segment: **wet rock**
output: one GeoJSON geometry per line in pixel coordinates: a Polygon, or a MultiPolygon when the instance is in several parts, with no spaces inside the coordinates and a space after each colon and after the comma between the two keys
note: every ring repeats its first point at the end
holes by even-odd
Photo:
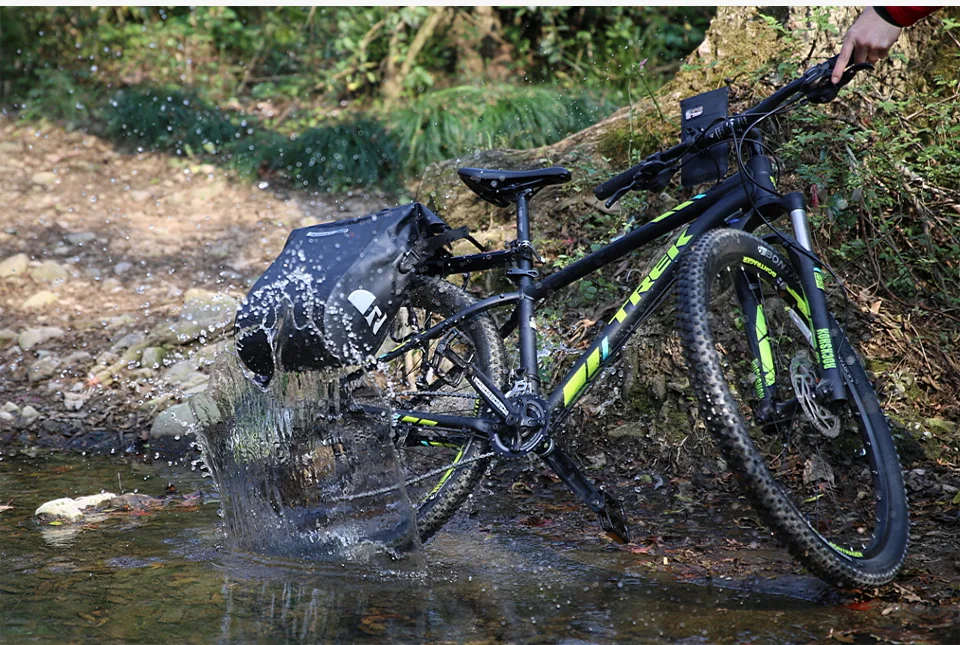
{"type": "Polygon", "coordinates": [[[134,202],[141,203],[145,202],[150,200],[153,196],[151,192],[147,190],[134,190],[129,192],[129,196],[134,202]]]}
{"type": "Polygon", "coordinates": [[[184,307],[181,313],[181,318],[195,322],[205,326],[212,325],[218,329],[232,323],[238,306],[237,300],[225,294],[199,289],[189,289],[184,296],[184,307]]]}
{"type": "Polygon", "coordinates": [[[50,378],[56,374],[61,366],[61,360],[54,355],[48,355],[36,361],[28,368],[27,373],[29,381],[33,383],[50,378]]]}
{"type": "Polygon", "coordinates": [[[69,272],[61,265],[56,262],[48,260],[43,262],[38,266],[30,269],[29,274],[33,279],[42,282],[65,282],[70,276],[69,272]]]}
{"type": "Polygon", "coordinates": [[[28,298],[20,307],[24,310],[38,309],[50,306],[59,300],[59,298],[55,293],[48,291],[39,291],[28,298]]]}
{"type": "Polygon", "coordinates": [[[62,365],[64,368],[87,365],[93,362],[93,357],[89,352],[83,351],[77,351],[68,355],[63,361],[62,365]]]}
{"type": "Polygon", "coordinates": [[[20,412],[20,407],[12,402],[6,402],[2,408],[3,411],[8,413],[19,414],[20,412]]]}
{"type": "Polygon", "coordinates": [[[204,346],[197,351],[192,358],[193,365],[199,369],[212,365],[220,354],[227,349],[229,341],[224,340],[204,346]]]}
{"type": "Polygon", "coordinates": [[[24,331],[19,334],[17,341],[21,349],[25,350],[29,350],[35,346],[50,340],[64,336],[64,331],[57,327],[40,327],[38,328],[31,328],[24,331]]]}
{"type": "Polygon", "coordinates": [[[8,278],[19,275],[23,275],[27,270],[29,261],[27,255],[22,253],[5,258],[0,264],[0,278],[8,278]]]}
{"type": "Polygon", "coordinates": [[[65,239],[71,244],[75,246],[82,246],[96,240],[96,235],[91,232],[75,232],[65,236],[65,239]]]}
{"type": "Polygon", "coordinates": [[[64,392],[64,405],[67,410],[75,411],[79,411],[84,405],[89,398],[88,394],[69,392],[64,392]]]}
{"type": "Polygon", "coordinates": [[[17,340],[20,335],[12,329],[6,328],[4,329],[0,329],[0,347],[3,347],[17,340]]]}
{"type": "Polygon", "coordinates": [[[63,520],[73,522],[83,518],[83,510],[104,506],[117,496],[112,493],[101,493],[95,495],[85,496],[74,499],[70,498],[60,498],[45,503],[35,510],[35,516],[41,516],[41,519],[63,520]]]}
{"type": "Polygon", "coordinates": [[[57,176],[55,173],[46,171],[34,173],[31,177],[31,183],[38,186],[48,186],[52,185],[56,182],[57,176]]]}
{"type": "Polygon", "coordinates": [[[147,336],[141,332],[132,332],[122,337],[110,348],[110,352],[119,354],[124,350],[134,346],[142,342],[147,336]]]}
{"type": "Polygon", "coordinates": [[[9,412],[5,411],[0,411],[0,423],[8,425],[12,425],[16,420],[16,416],[9,412]]]}
{"type": "Polygon", "coordinates": [[[188,432],[192,432],[196,428],[197,420],[187,402],[169,407],[158,415],[151,426],[150,433],[151,438],[168,437],[180,437],[188,432]]]}
{"type": "Polygon", "coordinates": [[[153,369],[158,369],[163,365],[163,361],[167,353],[165,349],[161,347],[150,347],[145,349],[142,355],[140,363],[142,367],[153,369]]]}
{"type": "Polygon", "coordinates": [[[23,425],[30,425],[39,418],[40,414],[36,409],[29,405],[22,407],[20,415],[20,420],[23,425]]]}
{"type": "Polygon", "coordinates": [[[132,268],[133,268],[133,264],[129,262],[121,262],[114,265],[113,270],[116,275],[122,275],[127,272],[132,268]]]}
{"type": "Polygon", "coordinates": [[[196,370],[190,361],[184,361],[173,366],[162,374],[162,380],[170,386],[186,391],[205,384],[209,381],[209,376],[196,370]]]}
{"type": "Polygon", "coordinates": [[[120,358],[119,354],[115,353],[111,351],[106,351],[97,356],[95,363],[98,365],[104,366],[113,364],[115,362],[120,358]]]}

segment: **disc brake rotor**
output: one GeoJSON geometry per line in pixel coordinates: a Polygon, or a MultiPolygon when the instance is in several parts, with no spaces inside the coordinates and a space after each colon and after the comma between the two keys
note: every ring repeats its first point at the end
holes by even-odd
{"type": "Polygon", "coordinates": [[[840,418],[819,404],[815,399],[816,374],[813,364],[805,353],[798,353],[792,360],[790,366],[791,381],[798,401],[805,417],[810,424],[826,437],[832,439],[838,437],[840,430],[840,418]]]}

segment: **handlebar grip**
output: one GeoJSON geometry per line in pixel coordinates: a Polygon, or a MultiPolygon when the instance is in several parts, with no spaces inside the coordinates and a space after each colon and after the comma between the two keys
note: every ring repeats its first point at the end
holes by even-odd
{"type": "Polygon", "coordinates": [[[613,196],[615,193],[631,184],[645,162],[636,165],[594,188],[594,194],[598,199],[603,200],[613,196]]]}

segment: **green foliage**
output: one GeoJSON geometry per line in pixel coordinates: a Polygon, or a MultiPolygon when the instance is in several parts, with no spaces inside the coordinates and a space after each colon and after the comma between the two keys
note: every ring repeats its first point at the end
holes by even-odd
{"type": "MultiPolygon", "coordinates": [[[[927,84],[921,83],[910,93],[898,98],[879,97],[871,91],[869,78],[860,87],[859,120],[837,119],[825,110],[800,110],[785,120],[791,134],[779,150],[789,169],[798,176],[806,192],[816,192],[821,229],[833,240],[831,252],[843,260],[845,266],[869,272],[873,280],[889,289],[897,298],[935,310],[953,310],[960,305],[960,250],[958,201],[960,182],[960,108],[956,97],[960,51],[945,49],[927,84]]],[[[840,103],[857,99],[853,92],[845,89],[840,103]]]]}
{"type": "Polygon", "coordinates": [[[588,126],[612,111],[611,104],[584,95],[574,98],[551,87],[499,85],[494,87],[462,86],[426,93],[409,103],[408,107],[394,112],[389,117],[393,133],[404,148],[407,167],[416,172],[432,162],[464,155],[476,149],[498,147],[527,148],[545,145],[588,126]]]}
{"type": "Polygon", "coordinates": [[[188,157],[205,156],[250,175],[257,173],[274,174],[300,187],[316,190],[342,190],[365,185],[391,186],[397,157],[396,145],[380,124],[367,118],[309,128],[297,137],[286,136],[263,126],[254,118],[228,113],[211,106],[195,96],[178,91],[163,92],[149,89],[128,89],[118,93],[104,110],[107,135],[140,150],[161,150],[188,157]]]}

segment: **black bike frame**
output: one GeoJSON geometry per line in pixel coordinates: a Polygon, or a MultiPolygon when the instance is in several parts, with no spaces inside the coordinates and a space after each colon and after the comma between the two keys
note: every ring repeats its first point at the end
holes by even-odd
{"type": "MultiPolygon", "coordinates": [[[[536,302],[623,257],[667,233],[686,227],[546,399],[551,428],[560,422],[639,327],[659,307],[671,290],[683,251],[695,238],[717,227],[728,226],[750,231],[763,224],[755,209],[762,210],[767,222],[789,212],[795,227],[807,224],[802,195],[796,192],[779,198],[770,179],[771,159],[757,153],[746,162],[752,179],[745,183],[738,172],[714,186],[539,282],[533,267],[534,252],[529,237],[528,196],[521,196],[517,205],[517,241],[511,250],[448,258],[428,264],[428,273],[442,276],[474,270],[484,270],[513,263],[516,267],[507,272],[518,284],[518,291],[491,296],[410,338],[379,358],[387,362],[438,337],[460,322],[493,308],[514,305],[513,319],[519,331],[520,367],[517,383],[525,380],[524,392],[539,394],[539,385],[534,308],[536,302]]],[[[395,410],[394,419],[400,423],[478,432],[489,436],[508,427],[502,403],[507,397],[487,383],[494,396],[477,389],[479,394],[502,419],[431,414],[414,410],[395,410]]],[[[818,268],[807,254],[788,248],[804,288],[809,316],[815,330],[829,329],[829,317],[818,268]]],[[[816,339],[821,361],[821,379],[834,387],[833,392],[843,393],[842,377],[833,360],[833,349],[829,333],[816,339]]],[[[751,338],[760,362],[763,338],[751,338]]],[[[754,325],[747,325],[752,337],[754,325]]]]}

